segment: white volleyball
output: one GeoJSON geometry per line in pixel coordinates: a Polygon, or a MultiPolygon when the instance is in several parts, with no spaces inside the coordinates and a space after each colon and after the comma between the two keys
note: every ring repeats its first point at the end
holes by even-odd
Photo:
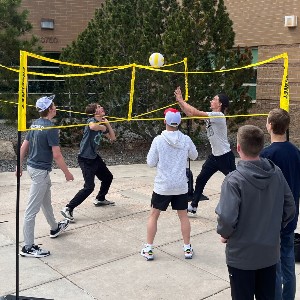
{"type": "Polygon", "coordinates": [[[151,66],[156,67],[158,68],[163,66],[164,64],[164,58],[162,54],[158,53],[152,53],[150,57],[149,58],[149,62],[151,66]]]}

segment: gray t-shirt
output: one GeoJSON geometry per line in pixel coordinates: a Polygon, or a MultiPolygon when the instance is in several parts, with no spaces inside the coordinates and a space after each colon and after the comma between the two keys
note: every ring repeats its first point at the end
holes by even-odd
{"type": "MultiPolygon", "coordinates": [[[[79,156],[84,158],[91,159],[95,159],[97,156],[97,152],[98,146],[99,146],[102,139],[103,134],[102,131],[97,131],[91,130],[89,126],[86,126],[84,130],[83,137],[81,141],[80,146],[79,156]]],[[[99,122],[93,117],[94,118],[89,118],[87,121],[88,124],[92,122],[96,122],[95,123],[99,122]]]]}
{"type": "MultiPolygon", "coordinates": [[[[205,119],[207,135],[212,149],[212,154],[215,156],[220,156],[231,151],[229,141],[228,143],[227,131],[226,118],[224,117],[219,117],[217,118],[205,119]]],[[[221,112],[207,112],[208,116],[223,116],[225,115],[221,112]]]]}
{"type": "MultiPolygon", "coordinates": [[[[33,168],[51,171],[52,167],[53,157],[52,146],[59,146],[59,133],[58,129],[54,129],[40,130],[33,130],[28,132],[25,138],[29,143],[29,150],[27,162],[27,165],[33,168]]],[[[39,118],[33,122],[30,128],[41,128],[50,127],[54,126],[53,122],[47,119],[39,118]]]]}

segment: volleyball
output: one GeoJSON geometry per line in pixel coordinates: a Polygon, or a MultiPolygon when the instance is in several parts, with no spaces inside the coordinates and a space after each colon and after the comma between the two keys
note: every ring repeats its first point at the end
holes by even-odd
{"type": "Polygon", "coordinates": [[[164,58],[162,54],[158,53],[152,53],[150,57],[149,58],[149,62],[151,66],[158,68],[163,66],[164,62],[164,58]]]}

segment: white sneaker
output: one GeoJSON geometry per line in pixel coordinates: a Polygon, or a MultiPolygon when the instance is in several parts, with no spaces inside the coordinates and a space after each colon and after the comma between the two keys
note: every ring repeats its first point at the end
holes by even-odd
{"type": "Polygon", "coordinates": [[[193,255],[193,249],[190,243],[188,246],[183,246],[184,251],[185,259],[192,259],[193,255]]]}
{"type": "Polygon", "coordinates": [[[63,216],[71,222],[75,222],[75,220],[73,216],[73,211],[71,211],[69,207],[65,207],[60,211],[63,216]]]}
{"type": "Polygon", "coordinates": [[[187,210],[188,216],[193,217],[195,217],[197,213],[197,207],[192,207],[190,203],[189,202],[187,210]]]}
{"type": "Polygon", "coordinates": [[[146,246],[141,250],[141,255],[147,259],[148,260],[153,260],[154,258],[154,256],[153,252],[152,247],[148,246],[144,245],[146,246]]]}

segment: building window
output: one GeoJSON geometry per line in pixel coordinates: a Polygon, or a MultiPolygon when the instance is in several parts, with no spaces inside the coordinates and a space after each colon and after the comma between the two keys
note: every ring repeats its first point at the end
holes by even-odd
{"type": "Polygon", "coordinates": [[[41,19],[41,29],[48,29],[53,30],[54,28],[54,19],[41,19]]]}
{"type": "MultiPolygon", "coordinates": [[[[244,83],[243,86],[247,86],[249,87],[248,92],[249,96],[251,97],[253,102],[255,103],[256,101],[256,96],[257,78],[257,67],[254,67],[254,75],[248,83],[244,83]]],[[[251,49],[252,53],[252,61],[251,63],[253,64],[258,62],[258,50],[257,48],[253,48],[251,49]]]]}

